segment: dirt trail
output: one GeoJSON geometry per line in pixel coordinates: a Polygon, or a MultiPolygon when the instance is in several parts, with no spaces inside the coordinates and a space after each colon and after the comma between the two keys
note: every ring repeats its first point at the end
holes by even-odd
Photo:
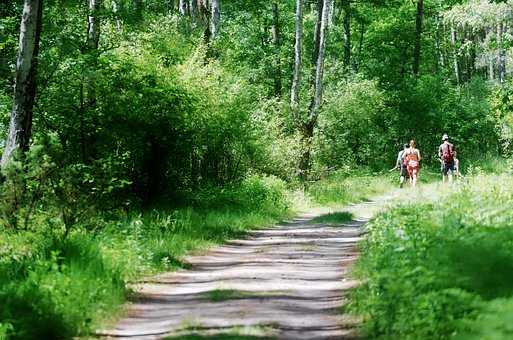
{"type": "Polygon", "coordinates": [[[180,338],[193,339],[187,335],[202,333],[206,338],[221,339],[228,338],[234,331],[248,335],[242,339],[270,338],[287,339],[328,339],[355,338],[355,321],[340,312],[347,299],[346,292],[357,283],[348,276],[348,270],[358,255],[355,245],[361,238],[364,231],[362,226],[393,197],[397,196],[396,192],[371,201],[349,206],[345,210],[354,214],[354,220],[340,225],[330,225],[311,221],[315,218],[330,213],[329,209],[316,209],[304,214],[289,222],[270,228],[253,232],[246,239],[230,241],[225,245],[212,249],[205,255],[187,257],[186,261],[193,265],[191,269],[156,276],[137,287],[139,298],[128,307],[128,315],[111,330],[100,332],[101,337],[114,338],[141,339],[180,338]]]}

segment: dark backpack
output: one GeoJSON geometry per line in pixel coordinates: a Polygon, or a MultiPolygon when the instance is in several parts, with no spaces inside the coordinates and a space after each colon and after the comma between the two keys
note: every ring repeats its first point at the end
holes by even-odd
{"type": "Polygon", "coordinates": [[[454,148],[452,144],[448,143],[445,143],[441,145],[442,151],[442,160],[447,163],[451,163],[454,162],[454,148]]]}

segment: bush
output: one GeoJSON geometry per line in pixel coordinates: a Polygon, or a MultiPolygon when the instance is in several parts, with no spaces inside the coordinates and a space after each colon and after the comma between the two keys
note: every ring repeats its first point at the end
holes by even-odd
{"type": "Polygon", "coordinates": [[[379,216],[369,224],[369,236],[362,244],[362,256],[357,265],[356,274],[365,282],[355,291],[352,309],[364,316],[363,331],[368,337],[412,338],[437,339],[466,334],[475,334],[479,320],[495,317],[495,324],[500,328],[502,317],[492,311],[498,310],[495,299],[513,300],[513,229],[511,225],[512,218],[513,178],[507,175],[497,176],[480,175],[438,202],[409,204],[397,207],[379,216]]]}

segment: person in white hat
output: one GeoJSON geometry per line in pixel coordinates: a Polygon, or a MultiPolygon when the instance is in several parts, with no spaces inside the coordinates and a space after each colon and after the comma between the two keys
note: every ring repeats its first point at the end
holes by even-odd
{"type": "Polygon", "coordinates": [[[452,177],[455,170],[455,150],[454,145],[449,142],[449,138],[447,134],[443,134],[442,139],[443,143],[439,147],[438,154],[442,165],[441,167],[443,178],[443,183],[452,182],[452,177]]]}

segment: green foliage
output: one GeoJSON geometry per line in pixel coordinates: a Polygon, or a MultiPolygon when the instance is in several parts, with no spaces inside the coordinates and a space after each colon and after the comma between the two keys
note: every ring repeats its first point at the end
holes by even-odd
{"type": "Polygon", "coordinates": [[[511,245],[513,234],[511,227],[511,200],[513,193],[509,188],[513,180],[509,175],[486,176],[482,175],[463,183],[462,187],[435,203],[412,203],[395,208],[379,216],[369,226],[370,233],[362,245],[363,254],[357,266],[357,273],[364,281],[363,285],[355,291],[353,309],[364,316],[363,332],[371,338],[412,338],[435,339],[454,337],[468,338],[479,335],[504,334],[494,339],[506,339],[507,329],[505,322],[509,316],[495,313],[503,308],[507,310],[513,296],[513,253],[511,245]],[[488,318],[495,321],[487,328],[481,330],[482,322],[488,318]]]}

